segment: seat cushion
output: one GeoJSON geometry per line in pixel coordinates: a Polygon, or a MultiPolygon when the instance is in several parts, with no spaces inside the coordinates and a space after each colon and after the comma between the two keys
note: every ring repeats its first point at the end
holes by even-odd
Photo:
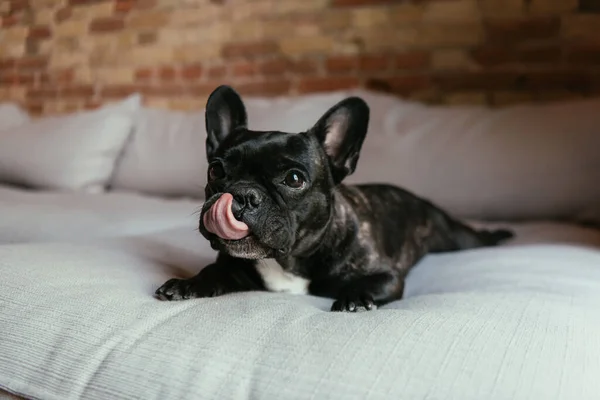
{"type": "Polygon", "coordinates": [[[600,250],[584,246],[560,244],[526,244],[429,256],[408,277],[406,298],[375,311],[352,314],[328,312],[332,300],[306,296],[265,293],[247,293],[178,302],[161,302],[151,295],[168,278],[189,276],[215,257],[204,241],[185,242],[175,231],[145,236],[114,239],[85,244],[28,244],[0,246],[0,388],[32,398],[142,399],[189,398],[216,399],[272,398],[414,399],[418,398],[483,399],[594,399],[600,390],[600,313],[600,250]],[[187,251],[187,261],[180,257],[187,251]]]}

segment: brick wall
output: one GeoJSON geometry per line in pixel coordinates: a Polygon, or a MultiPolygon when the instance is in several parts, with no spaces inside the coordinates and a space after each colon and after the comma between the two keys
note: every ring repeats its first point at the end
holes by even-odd
{"type": "Polygon", "coordinates": [[[18,100],[34,113],[52,114],[93,107],[136,91],[142,92],[149,105],[179,109],[202,108],[209,92],[220,83],[233,84],[242,94],[267,95],[297,94],[362,86],[425,102],[438,103],[486,103],[492,105],[594,95],[600,87],[600,16],[596,0],[183,0],[0,0],[0,100],[18,100]]]}

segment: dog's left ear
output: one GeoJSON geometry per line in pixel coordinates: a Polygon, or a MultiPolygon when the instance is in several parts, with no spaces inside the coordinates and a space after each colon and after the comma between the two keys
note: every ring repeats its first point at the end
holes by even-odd
{"type": "Polygon", "coordinates": [[[206,154],[208,159],[213,157],[221,142],[233,131],[238,128],[247,126],[247,114],[242,100],[238,93],[232,88],[225,85],[221,85],[214,90],[209,97],[207,102],[205,114],[205,119],[207,135],[206,142],[206,154]]]}
{"type": "Polygon", "coordinates": [[[324,114],[310,131],[317,137],[324,149],[329,159],[335,184],[339,183],[347,176],[355,171],[360,151],[368,129],[370,110],[365,101],[357,97],[349,97],[332,107],[324,114]]]}

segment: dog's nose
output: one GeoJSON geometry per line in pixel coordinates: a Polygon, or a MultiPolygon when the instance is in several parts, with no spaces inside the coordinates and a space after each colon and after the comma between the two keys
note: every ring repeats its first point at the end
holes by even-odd
{"type": "Polygon", "coordinates": [[[261,198],[260,194],[257,190],[253,189],[245,189],[245,190],[232,193],[233,197],[232,208],[232,212],[236,219],[241,219],[241,217],[246,210],[252,210],[259,206],[261,202],[261,198]]]}
{"type": "Polygon", "coordinates": [[[241,195],[235,195],[233,196],[232,207],[232,212],[235,218],[239,220],[241,219],[241,216],[245,208],[246,200],[245,202],[245,197],[241,195]]]}

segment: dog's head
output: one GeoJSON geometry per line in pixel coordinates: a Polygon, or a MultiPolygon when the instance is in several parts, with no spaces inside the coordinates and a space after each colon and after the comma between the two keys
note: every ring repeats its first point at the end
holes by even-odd
{"type": "Polygon", "coordinates": [[[332,218],[334,189],[345,177],[354,172],[368,127],[369,109],[364,101],[356,97],[347,98],[332,107],[307,132],[291,133],[275,131],[253,131],[248,129],[245,106],[237,92],[227,86],[220,86],[209,97],[206,108],[206,153],[208,164],[208,182],[205,189],[206,200],[201,213],[199,230],[209,240],[214,248],[238,258],[257,259],[289,255],[300,256],[315,247],[332,218]]]}

